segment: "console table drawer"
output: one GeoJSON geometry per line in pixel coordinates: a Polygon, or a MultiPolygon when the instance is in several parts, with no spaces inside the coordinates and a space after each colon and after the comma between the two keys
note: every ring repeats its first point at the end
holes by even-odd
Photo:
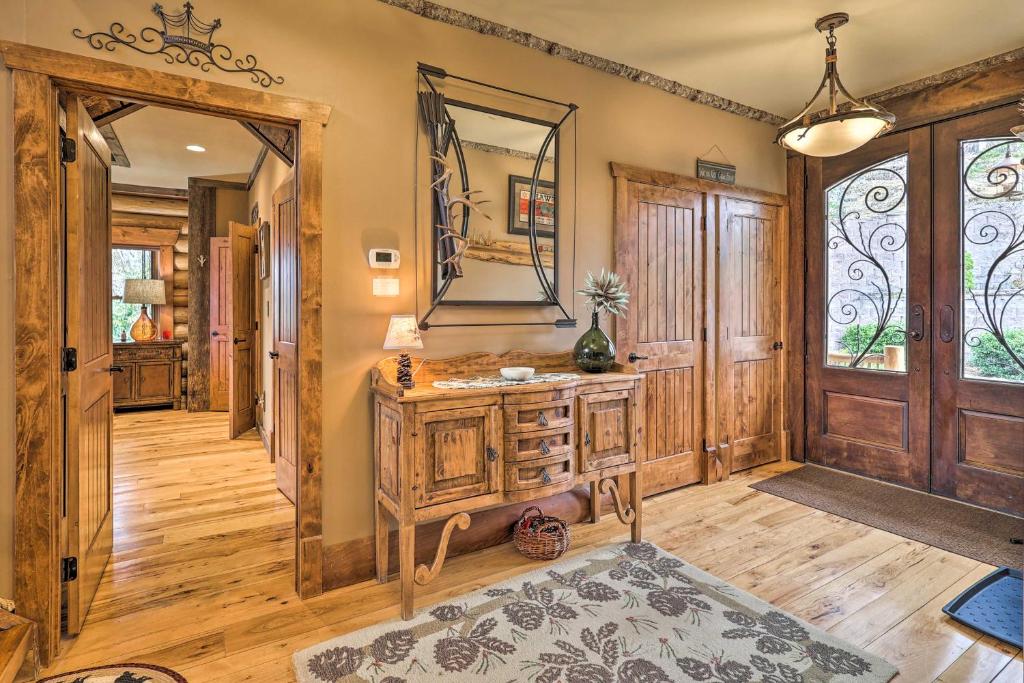
{"type": "Polygon", "coordinates": [[[504,405],[504,427],[505,433],[528,432],[558,427],[571,426],[573,422],[573,399],[569,399],[516,405],[504,405]]]}
{"type": "Polygon", "coordinates": [[[511,436],[506,435],[505,444],[505,459],[510,462],[532,460],[560,454],[573,452],[573,430],[570,426],[565,428],[547,430],[511,436]]]}
{"type": "Polygon", "coordinates": [[[569,452],[559,454],[525,462],[507,463],[505,467],[505,487],[507,491],[516,491],[554,485],[567,482],[573,477],[573,470],[572,466],[573,454],[569,452]]]}

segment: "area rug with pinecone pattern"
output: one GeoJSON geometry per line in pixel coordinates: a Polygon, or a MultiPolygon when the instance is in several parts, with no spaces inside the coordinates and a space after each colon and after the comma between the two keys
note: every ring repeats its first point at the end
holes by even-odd
{"type": "Polygon", "coordinates": [[[135,663],[123,663],[94,667],[60,674],[37,681],[37,683],[187,683],[186,679],[175,671],[154,665],[135,663]]]}
{"type": "Polygon", "coordinates": [[[354,682],[395,683],[438,679],[577,683],[709,681],[720,683],[886,683],[898,673],[892,665],[770,605],[648,543],[608,546],[421,611],[411,621],[392,621],[333,639],[294,654],[295,673],[302,683],[354,682]]]}

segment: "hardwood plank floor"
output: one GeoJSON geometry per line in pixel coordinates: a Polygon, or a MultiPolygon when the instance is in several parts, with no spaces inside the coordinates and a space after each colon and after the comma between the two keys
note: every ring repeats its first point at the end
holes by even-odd
{"type": "MultiPolygon", "coordinates": [[[[276,490],[273,467],[255,435],[228,441],[226,414],[191,414],[166,411],[115,416],[115,550],[82,634],[66,641],[64,652],[49,673],[112,661],[145,661],[178,669],[192,683],[280,682],[293,680],[290,657],[294,651],[346,632],[398,617],[398,584],[359,583],[301,603],[293,591],[293,507],[276,490]]],[[[799,465],[785,463],[759,467],[711,487],[694,486],[646,500],[645,538],[714,574],[888,660],[901,669],[900,681],[1018,682],[1024,674],[1021,652],[946,619],[940,606],[991,569],[988,565],[747,488],[749,484],[799,465]]],[[[506,545],[449,560],[436,582],[418,590],[417,607],[453,597],[537,567],[506,545]]],[[[575,526],[571,555],[628,538],[628,529],[608,514],[600,524],[575,526]]]]}

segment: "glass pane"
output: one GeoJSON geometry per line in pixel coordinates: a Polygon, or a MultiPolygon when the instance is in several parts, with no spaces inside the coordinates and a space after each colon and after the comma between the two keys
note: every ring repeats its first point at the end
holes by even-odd
{"type": "Polygon", "coordinates": [[[826,317],[826,365],[833,366],[901,372],[906,371],[906,339],[905,294],[907,278],[907,224],[906,175],[908,160],[905,154],[881,162],[845,178],[826,191],[826,213],[827,239],[825,256],[827,268],[826,317]]]}
{"type": "Polygon", "coordinates": [[[115,248],[112,251],[112,332],[114,341],[120,341],[123,332],[127,335],[128,331],[139,316],[140,306],[133,304],[126,304],[121,301],[124,291],[124,280],[129,279],[148,279],[152,277],[152,252],[148,250],[115,248]]]}
{"type": "Polygon", "coordinates": [[[962,140],[960,150],[962,187],[961,193],[963,321],[962,352],[964,377],[1024,383],[1024,181],[1024,142],[1014,137],[962,140]]]}

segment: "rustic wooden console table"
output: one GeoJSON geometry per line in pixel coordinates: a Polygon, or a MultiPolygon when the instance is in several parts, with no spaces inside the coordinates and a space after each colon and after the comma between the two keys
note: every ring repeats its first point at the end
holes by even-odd
{"type": "Polygon", "coordinates": [[[371,371],[371,390],[374,396],[376,570],[379,583],[388,581],[388,536],[391,518],[398,524],[402,618],[413,616],[414,584],[425,585],[438,575],[445,559],[449,539],[455,528],[464,530],[470,527],[472,513],[504,505],[548,497],[587,483],[590,487],[592,522],[600,518],[600,493],[610,493],[619,521],[631,525],[632,541],[640,542],[642,489],[636,455],[643,422],[641,376],[617,366],[605,374],[588,374],[576,369],[570,353],[538,354],[516,351],[500,355],[481,353],[441,360],[414,361],[416,388],[404,389],[396,383],[396,359],[384,359],[371,371]],[[485,388],[442,389],[433,387],[433,381],[476,376],[498,376],[500,367],[533,366],[538,373],[575,372],[579,379],[485,388]],[[447,518],[432,566],[414,566],[415,528],[420,523],[447,518]],[[628,478],[629,504],[622,501],[616,477],[628,478]]]}

